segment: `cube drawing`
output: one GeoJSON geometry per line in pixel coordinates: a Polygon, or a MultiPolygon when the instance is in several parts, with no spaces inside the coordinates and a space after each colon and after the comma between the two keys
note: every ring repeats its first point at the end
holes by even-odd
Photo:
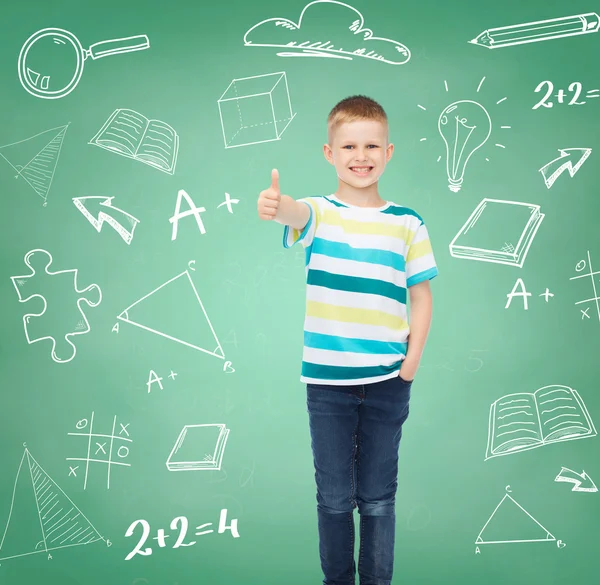
{"type": "Polygon", "coordinates": [[[292,110],[285,71],[257,76],[234,79],[219,99],[218,103],[225,148],[230,148],[278,140],[294,117],[292,110]]]}

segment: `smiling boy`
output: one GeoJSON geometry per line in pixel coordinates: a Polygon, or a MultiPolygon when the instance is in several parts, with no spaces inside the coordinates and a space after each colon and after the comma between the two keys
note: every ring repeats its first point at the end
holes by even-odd
{"type": "Polygon", "coordinates": [[[356,570],[354,555],[355,532],[353,510],[357,506],[360,517],[360,541],[358,561],[359,585],[390,585],[393,571],[395,534],[395,500],[398,471],[398,452],[403,424],[408,417],[411,388],[429,332],[432,312],[432,298],[429,281],[438,274],[428,234],[422,217],[413,210],[379,197],[378,182],[395,148],[389,141],[387,114],[376,101],[361,95],[344,99],[333,108],[328,117],[328,143],[324,145],[324,157],[335,167],[339,186],[334,194],[296,200],[280,193],[278,172],[273,169],[271,187],[261,192],[258,201],[258,217],[284,224],[283,245],[287,248],[300,241],[306,252],[306,310],[301,381],[307,384],[307,405],[315,470],[320,556],[325,585],[354,585],[356,570]],[[407,290],[410,301],[410,327],[407,309],[407,290]]]}

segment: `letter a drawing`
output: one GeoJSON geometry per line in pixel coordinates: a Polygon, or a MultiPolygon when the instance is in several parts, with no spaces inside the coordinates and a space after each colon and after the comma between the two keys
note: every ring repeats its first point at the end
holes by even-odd
{"type": "Polygon", "coordinates": [[[173,224],[172,233],[172,241],[176,240],[178,228],[178,223],[180,219],[193,215],[195,216],[201,234],[206,234],[200,214],[200,213],[206,211],[204,207],[197,208],[192,200],[185,190],[181,189],[178,193],[174,214],[168,221],[173,224]],[[182,197],[185,198],[190,209],[184,212],[180,212],[182,197]]]}

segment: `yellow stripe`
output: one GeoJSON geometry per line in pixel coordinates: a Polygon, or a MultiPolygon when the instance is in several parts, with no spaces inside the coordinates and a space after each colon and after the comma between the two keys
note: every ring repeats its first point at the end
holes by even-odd
{"type": "Polygon", "coordinates": [[[403,330],[408,328],[408,322],[399,317],[379,310],[362,309],[340,306],[314,301],[307,301],[306,308],[306,315],[312,317],[343,322],[374,326],[383,326],[393,330],[403,330]]]}
{"type": "Polygon", "coordinates": [[[432,249],[431,244],[429,238],[416,244],[410,246],[406,260],[407,263],[411,261],[422,257],[428,254],[432,253],[432,249]]]}
{"type": "Polygon", "coordinates": [[[343,227],[344,232],[351,234],[383,236],[402,239],[409,245],[414,237],[415,232],[403,226],[381,222],[365,222],[348,219],[342,219],[339,211],[330,209],[324,209],[320,217],[321,222],[332,226],[343,227]]]}

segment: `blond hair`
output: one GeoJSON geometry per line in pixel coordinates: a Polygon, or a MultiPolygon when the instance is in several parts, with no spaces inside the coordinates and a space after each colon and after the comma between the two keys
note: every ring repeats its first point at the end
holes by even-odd
{"type": "Polygon", "coordinates": [[[364,95],[355,95],[346,98],[337,103],[330,112],[327,119],[328,127],[328,139],[330,144],[333,133],[341,124],[361,120],[374,120],[387,124],[388,120],[387,116],[382,106],[374,100],[364,95]]]}

